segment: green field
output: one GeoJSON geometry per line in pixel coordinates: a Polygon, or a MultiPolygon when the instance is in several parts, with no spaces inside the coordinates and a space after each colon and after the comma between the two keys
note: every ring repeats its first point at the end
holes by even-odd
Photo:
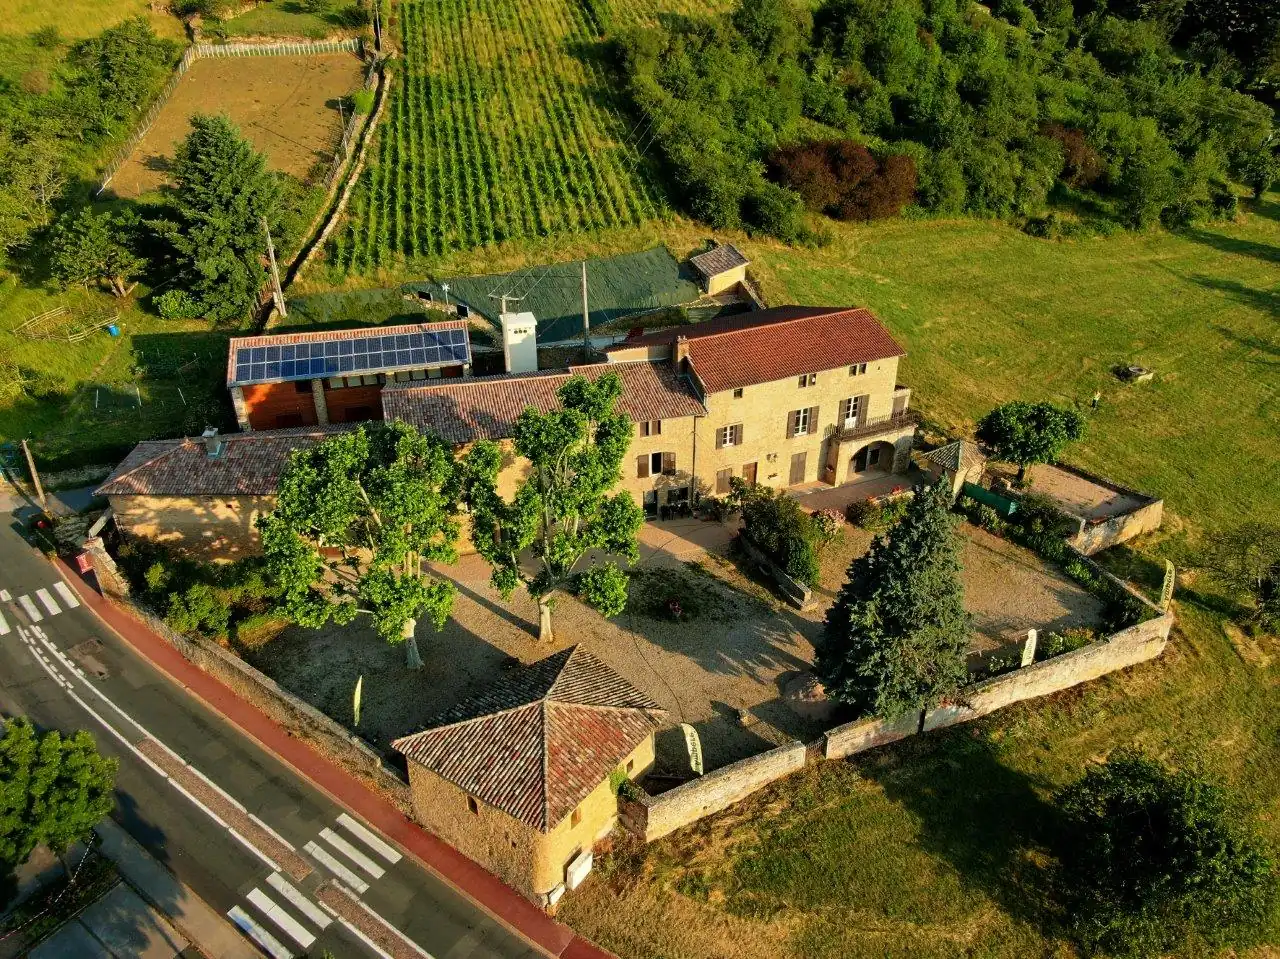
{"type": "Polygon", "coordinates": [[[46,27],[56,27],[65,38],[78,39],[91,36],[125,19],[136,16],[145,16],[159,35],[178,39],[184,34],[179,19],[166,13],[152,14],[149,0],[45,0],[0,0],[0,34],[13,35],[25,35],[46,27]]]}
{"type": "Polygon", "coordinates": [[[351,33],[337,24],[334,16],[309,13],[296,0],[275,0],[275,2],[262,3],[247,12],[221,22],[219,28],[230,37],[257,36],[321,39],[351,33]]]}
{"type": "Polygon", "coordinates": [[[633,124],[620,113],[621,103],[601,56],[604,49],[578,0],[465,0],[408,0],[397,8],[404,53],[376,154],[352,205],[349,225],[333,245],[331,256],[350,270],[362,272],[394,261],[519,239],[635,225],[658,214],[663,205],[630,138],[633,124]]]}
{"type": "MultiPolygon", "coordinates": [[[[1166,527],[1134,548],[1114,551],[1103,560],[1145,586],[1156,587],[1165,557],[1182,566],[1174,638],[1161,660],[1037,703],[1020,705],[968,726],[809,769],[721,814],[642,849],[627,844],[597,865],[601,875],[563,902],[560,913],[572,926],[628,959],[850,959],[885,956],[1073,957],[1052,883],[1054,851],[1062,841],[1049,800],[1054,789],[1079,776],[1086,763],[1123,744],[1138,744],[1175,765],[1199,764],[1226,782],[1268,838],[1280,845],[1280,644],[1275,637],[1246,637],[1223,617],[1232,607],[1193,566],[1214,530],[1280,516],[1280,199],[1273,195],[1238,225],[1060,243],[1032,239],[1005,225],[980,222],[899,222],[839,230],[832,245],[814,252],[741,241],[771,301],[870,305],[910,351],[901,374],[928,421],[961,432],[995,403],[1016,396],[1082,403],[1100,389],[1104,402],[1070,460],[1167,498],[1166,527]],[[1118,363],[1142,363],[1157,371],[1153,384],[1125,387],[1108,372],[1118,363]]],[[[1272,924],[1267,940],[1280,943],[1280,925],[1272,924]]]]}

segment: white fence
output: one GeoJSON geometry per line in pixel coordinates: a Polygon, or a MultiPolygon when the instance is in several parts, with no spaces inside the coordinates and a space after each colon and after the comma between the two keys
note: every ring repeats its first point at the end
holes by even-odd
{"type": "MultiPolygon", "coordinates": [[[[176,67],[175,71],[132,134],[105,169],[97,193],[101,194],[147,133],[174,92],[178,84],[195,60],[205,58],[222,58],[278,55],[303,56],[350,52],[363,57],[363,41],[358,38],[335,41],[295,42],[276,44],[262,44],[240,43],[222,45],[205,43],[193,44],[186,51],[176,67]]],[[[344,131],[341,152],[349,155],[351,130],[356,119],[354,116],[344,131]]],[[[337,162],[326,178],[327,185],[342,164],[337,162]]],[[[364,83],[366,88],[370,87],[373,71],[372,65],[364,83]]]]}

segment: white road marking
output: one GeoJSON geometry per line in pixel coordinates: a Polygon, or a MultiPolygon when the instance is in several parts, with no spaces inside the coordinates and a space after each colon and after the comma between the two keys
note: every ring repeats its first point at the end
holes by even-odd
{"type": "Polygon", "coordinates": [[[2,612],[0,612],[0,636],[6,635],[12,630],[4,616],[2,612]]]}
{"type": "Polygon", "coordinates": [[[268,877],[267,883],[287,900],[322,931],[332,923],[332,919],[321,909],[285,879],[281,873],[277,872],[268,877]]]}
{"type": "Polygon", "coordinates": [[[377,879],[384,875],[384,870],[368,857],[346,840],[329,829],[325,828],[320,831],[320,836],[358,865],[373,878],[377,879]]]}
{"type": "Polygon", "coordinates": [[[390,863],[395,864],[402,858],[400,853],[345,812],[338,816],[337,822],[364,842],[390,863]]]}
{"type": "Polygon", "coordinates": [[[304,850],[332,872],[340,879],[359,893],[363,893],[369,889],[369,885],[313,840],[304,845],[304,850]]]}
{"type": "Polygon", "coordinates": [[[28,595],[24,594],[17,599],[19,603],[30,618],[33,623],[42,621],[44,617],[36,607],[28,595]]]}
{"type": "Polygon", "coordinates": [[[339,922],[351,933],[360,940],[377,955],[385,959],[395,959],[395,957],[388,953],[377,944],[354,925],[343,917],[339,916],[339,922]]]}
{"type": "Polygon", "coordinates": [[[361,908],[390,933],[394,935],[425,959],[435,959],[432,955],[408,937],[365,903],[352,897],[354,903],[361,908]]]}
{"type": "Polygon", "coordinates": [[[256,886],[246,897],[248,901],[257,907],[303,949],[308,949],[317,939],[291,915],[256,886]]]}
{"type": "Polygon", "coordinates": [[[62,611],[60,607],[46,588],[41,588],[36,591],[37,596],[48,611],[50,615],[58,615],[62,611]]]}
{"type": "Polygon", "coordinates": [[[292,953],[256,922],[240,906],[234,906],[227,914],[238,927],[253,941],[274,959],[293,959],[292,953]]]}
{"type": "Polygon", "coordinates": [[[76,608],[81,605],[79,600],[71,589],[64,581],[60,580],[54,584],[54,589],[63,600],[69,608],[76,608]]]}

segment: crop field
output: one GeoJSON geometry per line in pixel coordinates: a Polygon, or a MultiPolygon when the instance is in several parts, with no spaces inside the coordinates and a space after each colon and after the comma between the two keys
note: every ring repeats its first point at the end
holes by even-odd
{"type": "Polygon", "coordinates": [[[351,53],[307,56],[261,56],[227,59],[201,59],[194,61],[154,123],[109,184],[119,198],[136,198],[165,184],[169,165],[178,144],[189,133],[189,118],[198,113],[222,112],[228,115],[255,146],[266,154],[271,167],[305,181],[316,167],[330,162],[343,125],[336,102],[360,87],[364,78],[362,62],[351,53]]]}
{"type": "Polygon", "coordinates": [[[362,273],[399,257],[419,257],[505,241],[637,224],[656,215],[664,205],[632,141],[633,123],[621,113],[621,100],[602,57],[604,48],[578,0],[463,0],[407,0],[399,9],[404,54],[374,159],[353,202],[348,229],[340,233],[331,255],[348,270],[362,273]]]}

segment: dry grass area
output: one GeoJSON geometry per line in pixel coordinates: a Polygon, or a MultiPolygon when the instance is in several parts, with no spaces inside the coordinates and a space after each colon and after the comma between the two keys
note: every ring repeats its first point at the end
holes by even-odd
{"type": "Polygon", "coordinates": [[[302,180],[330,161],[343,126],[337,102],[359,88],[363,80],[363,65],[353,53],[309,56],[269,56],[198,60],[193,63],[153,125],[109,184],[118,197],[134,198],[162,187],[178,144],[190,131],[189,119],[197,113],[226,113],[258,150],[266,154],[270,167],[302,180]]]}

